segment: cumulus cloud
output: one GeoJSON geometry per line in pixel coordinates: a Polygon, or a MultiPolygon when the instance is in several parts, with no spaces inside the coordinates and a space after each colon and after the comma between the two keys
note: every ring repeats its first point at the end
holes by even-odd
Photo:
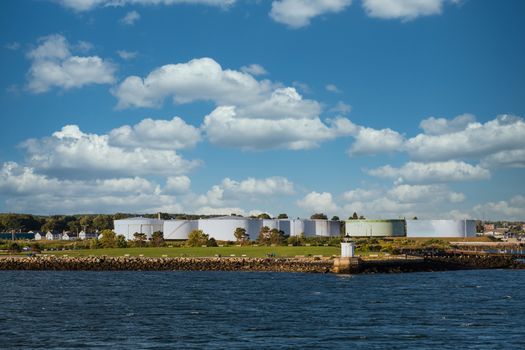
{"type": "Polygon", "coordinates": [[[451,218],[450,213],[450,205],[455,206],[464,201],[466,197],[463,193],[454,191],[444,184],[415,185],[401,184],[388,189],[382,188],[365,189],[359,188],[346,192],[341,196],[342,202],[339,206],[347,213],[351,213],[356,212],[367,217],[387,218],[408,217],[416,216],[430,218],[451,218]]]}
{"type": "Polygon", "coordinates": [[[135,22],[139,20],[141,18],[140,14],[136,11],[131,11],[129,12],[119,21],[123,24],[131,26],[135,24],[135,22]]]}
{"type": "Polygon", "coordinates": [[[294,186],[292,182],[286,178],[278,176],[261,179],[251,178],[251,177],[241,181],[236,181],[229,178],[224,179],[222,183],[222,187],[225,191],[230,193],[234,197],[241,195],[273,195],[277,194],[282,195],[289,195],[294,193],[294,186]]]}
{"type": "Polygon", "coordinates": [[[241,71],[245,73],[253,75],[253,76],[264,75],[268,74],[268,73],[265,69],[265,68],[258,64],[252,64],[250,65],[241,67],[241,71]]]}
{"type": "Polygon", "coordinates": [[[185,63],[168,64],[154,70],[144,78],[133,76],[128,77],[112,91],[118,101],[117,108],[140,107],[159,107],[166,97],[172,97],[175,103],[187,103],[195,101],[212,101],[218,104],[239,104],[246,105],[262,100],[272,92],[272,84],[266,80],[258,81],[250,74],[222,68],[217,62],[210,58],[198,58],[185,63]]]}
{"type": "Polygon", "coordinates": [[[342,11],[351,5],[352,0],[276,0],[272,2],[272,8],[270,13],[270,17],[277,22],[285,24],[292,28],[298,28],[306,26],[310,24],[311,20],[315,17],[331,13],[337,13],[342,11]]]}
{"type": "Polygon", "coordinates": [[[34,168],[17,164],[13,162],[3,163],[0,169],[0,196],[6,196],[5,207],[13,211],[52,214],[60,213],[69,214],[83,212],[107,212],[112,213],[116,211],[135,212],[154,212],[161,206],[179,206],[175,197],[162,194],[157,184],[141,177],[80,180],[60,179],[37,173],[34,168]]]}
{"type": "Polygon", "coordinates": [[[60,177],[74,177],[83,178],[127,176],[164,175],[181,174],[186,173],[198,165],[199,161],[187,161],[173,150],[162,150],[139,147],[118,147],[110,145],[108,135],[87,134],[82,132],[77,125],[67,125],[50,136],[40,139],[32,139],[25,141],[22,145],[26,152],[28,164],[40,172],[60,177]]]}
{"type": "Polygon", "coordinates": [[[472,210],[477,214],[478,218],[485,218],[501,220],[510,220],[514,221],[525,220],[525,197],[522,195],[518,195],[513,197],[508,200],[504,200],[489,202],[477,205],[472,210]]]}
{"type": "Polygon", "coordinates": [[[363,7],[368,16],[377,18],[388,19],[394,19],[411,20],[418,17],[441,14],[445,3],[458,3],[460,0],[362,0],[363,7]]]}
{"type": "Polygon", "coordinates": [[[219,107],[205,117],[202,129],[211,143],[228,147],[236,147],[247,150],[258,150],[280,148],[295,150],[302,149],[308,149],[318,147],[321,142],[340,136],[349,134],[347,127],[351,122],[346,123],[340,119],[333,121],[328,125],[324,123],[318,118],[309,118],[296,119],[292,118],[276,119],[250,118],[239,116],[235,107],[219,107]]]}
{"type": "Polygon", "coordinates": [[[391,152],[398,151],[402,146],[405,138],[397,132],[388,128],[384,129],[374,129],[366,127],[359,127],[356,133],[354,133],[355,141],[348,150],[348,154],[351,156],[368,155],[372,155],[385,152],[391,152]]]}
{"type": "Polygon", "coordinates": [[[77,88],[91,84],[112,84],[115,80],[114,74],[116,69],[114,64],[97,56],[75,56],[70,52],[71,47],[63,35],[55,34],[40,39],[38,46],[28,53],[28,57],[31,61],[31,67],[28,73],[28,83],[27,87],[31,92],[38,93],[42,93],[47,91],[54,87],[65,89],[77,88]]]}
{"type": "Polygon", "coordinates": [[[164,5],[187,4],[207,5],[211,6],[226,7],[233,5],[237,0],[57,0],[58,3],[65,7],[78,12],[90,11],[97,7],[107,6],[111,6],[113,7],[138,4],[139,5],[164,5]]]}
{"type": "Polygon", "coordinates": [[[330,109],[330,112],[333,112],[345,115],[351,112],[352,108],[352,106],[343,102],[344,101],[339,101],[335,106],[330,109]]]}
{"type": "Polygon", "coordinates": [[[422,127],[432,132],[431,134],[423,133],[407,140],[405,145],[405,149],[413,159],[429,161],[456,159],[479,159],[499,152],[525,149],[525,123],[522,118],[510,115],[501,115],[496,118],[485,123],[473,122],[472,117],[458,117],[449,122],[445,121],[427,120],[423,122],[422,127]]]}
{"type": "Polygon", "coordinates": [[[184,193],[189,191],[191,186],[191,179],[187,176],[184,175],[180,176],[171,176],[166,179],[166,184],[163,189],[163,192],[170,193],[184,193]]]}
{"type": "Polygon", "coordinates": [[[338,211],[339,207],[334,203],[333,198],[331,193],[327,192],[318,193],[314,191],[309,193],[303,198],[296,202],[298,206],[313,213],[334,213],[338,211]]]}
{"type": "Polygon", "coordinates": [[[490,171],[477,165],[472,165],[464,162],[451,160],[453,161],[423,163],[417,162],[409,162],[398,168],[393,167],[389,165],[367,171],[372,176],[395,179],[397,183],[407,182],[412,183],[452,182],[457,181],[484,180],[490,178],[490,171]]]}
{"type": "Polygon", "coordinates": [[[163,149],[168,150],[190,148],[194,147],[201,138],[200,129],[188,124],[182,119],[175,116],[172,120],[154,120],[149,118],[144,119],[137,124],[132,126],[127,125],[114,129],[110,131],[108,141],[110,145],[114,146],[130,148],[140,148],[163,149]]]}
{"type": "Polygon", "coordinates": [[[469,124],[477,122],[475,116],[471,114],[463,114],[451,119],[430,117],[421,121],[420,126],[427,135],[440,135],[463,131],[467,128],[469,124]]]}

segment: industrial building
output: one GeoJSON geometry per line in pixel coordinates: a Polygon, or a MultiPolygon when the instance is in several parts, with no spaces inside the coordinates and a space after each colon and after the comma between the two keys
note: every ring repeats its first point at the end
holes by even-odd
{"type": "Polygon", "coordinates": [[[133,218],[129,218],[118,220],[114,220],[114,232],[118,235],[122,235],[128,240],[134,240],[134,233],[141,233],[146,234],[148,240],[150,239],[153,233],[157,231],[163,232],[164,221],[159,219],[155,219],[140,217],[135,217],[133,218]]]}
{"type": "Polygon", "coordinates": [[[436,237],[440,238],[455,237],[457,238],[472,237],[476,236],[476,220],[406,220],[406,225],[407,237],[411,238],[424,237],[436,237]]]}
{"type": "Polygon", "coordinates": [[[401,219],[381,220],[370,220],[365,219],[361,220],[348,220],[345,222],[346,234],[352,237],[401,237],[406,236],[405,224],[405,220],[401,219]]]}

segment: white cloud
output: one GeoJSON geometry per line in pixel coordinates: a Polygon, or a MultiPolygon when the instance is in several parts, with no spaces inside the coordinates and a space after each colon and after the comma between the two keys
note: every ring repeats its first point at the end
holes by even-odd
{"type": "Polygon", "coordinates": [[[490,178],[490,171],[477,165],[473,165],[459,161],[446,161],[444,162],[433,162],[429,163],[409,162],[399,168],[395,168],[389,165],[367,171],[371,175],[379,177],[395,179],[397,183],[401,183],[405,182],[412,183],[422,183],[464,181],[479,180],[484,180],[490,178]]]}
{"type": "Polygon", "coordinates": [[[0,196],[6,196],[5,208],[12,211],[27,212],[46,214],[55,214],[60,213],[69,214],[83,212],[104,212],[113,213],[117,211],[134,212],[156,212],[157,206],[179,206],[175,197],[161,194],[158,185],[141,177],[82,180],[68,180],[54,178],[37,173],[35,169],[12,162],[2,164],[0,171],[0,196]]]}
{"type": "Polygon", "coordinates": [[[352,106],[341,101],[339,101],[335,106],[330,109],[330,113],[331,112],[339,113],[345,115],[351,112],[352,108],[352,106]]]}
{"type": "Polygon", "coordinates": [[[379,188],[367,189],[358,188],[344,193],[342,196],[343,202],[339,206],[343,208],[344,212],[349,215],[355,211],[360,215],[364,215],[370,218],[387,218],[410,217],[417,216],[421,218],[451,218],[450,214],[450,206],[454,207],[465,200],[466,196],[462,193],[453,191],[445,185],[415,185],[401,184],[389,189],[383,189],[379,188]]]}
{"type": "Polygon", "coordinates": [[[331,213],[329,214],[335,213],[340,209],[334,202],[331,193],[327,192],[318,193],[314,191],[309,193],[303,198],[297,201],[298,206],[313,213],[331,213]]]}
{"type": "Polygon", "coordinates": [[[456,203],[464,201],[465,194],[451,191],[445,185],[411,185],[403,184],[394,187],[388,191],[388,195],[391,199],[395,199],[401,203],[424,203],[440,201],[446,201],[456,203]]]}
{"type": "Polygon", "coordinates": [[[494,169],[505,167],[508,168],[525,168],[525,149],[517,149],[513,150],[509,150],[495,153],[483,158],[481,162],[481,166],[494,169]]]}
{"type": "Polygon", "coordinates": [[[189,161],[184,159],[173,150],[159,150],[141,147],[131,148],[123,148],[110,145],[108,135],[87,134],[82,132],[76,125],[67,125],[50,137],[39,139],[31,139],[24,142],[21,146],[27,151],[27,163],[40,172],[60,177],[73,178],[111,177],[126,176],[169,175],[186,173],[199,164],[199,161],[189,161]]]}
{"type": "Polygon", "coordinates": [[[112,146],[131,148],[139,148],[164,149],[168,150],[190,148],[194,147],[201,138],[199,129],[193,126],[188,124],[182,119],[175,116],[172,120],[155,120],[148,118],[141,121],[137,124],[133,126],[125,125],[110,131],[108,142],[112,146]]]}
{"type": "Polygon", "coordinates": [[[265,68],[258,64],[252,64],[250,65],[241,67],[241,71],[245,73],[253,75],[253,76],[264,75],[268,74],[268,73],[265,69],[265,68]]]}
{"type": "Polygon", "coordinates": [[[129,60],[134,59],[137,55],[138,53],[133,51],[119,50],[118,49],[117,53],[119,57],[125,60],[129,60]]]}
{"type": "Polygon", "coordinates": [[[230,193],[232,197],[237,197],[240,195],[264,195],[262,196],[271,195],[289,195],[294,193],[294,186],[292,182],[285,178],[276,176],[262,179],[251,178],[251,177],[241,181],[236,181],[229,178],[225,178],[222,183],[222,187],[227,194],[230,193]]]}
{"type": "Polygon", "coordinates": [[[171,176],[166,179],[166,184],[163,189],[163,192],[170,193],[185,193],[189,191],[191,186],[191,179],[187,176],[184,175],[180,176],[171,176]]]}
{"type": "Polygon", "coordinates": [[[363,6],[368,16],[373,17],[387,19],[395,19],[410,20],[418,17],[441,14],[443,9],[443,5],[447,2],[454,3],[458,3],[460,0],[363,0],[363,6]]]}
{"type": "Polygon", "coordinates": [[[381,191],[377,189],[369,189],[371,190],[362,189],[358,188],[358,189],[351,190],[343,193],[342,198],[346,201],[350,202],[361,201],[366,201],[378,198],[381,194],[381,191]]]}
{"type": "Polygon", "coordinates": [[[359,127],[354,135],[355,141],[351,146],[347,153],[351,156],[370,155],[386,152],[392,152],[397,151],[402,147],[404,140],[403,136],[397,132],[388,128],[379,130],[366,127],[359,127]]]}
{"type": "Polygon", "coordinates": [[[130,26],[134,25],[136,21],[137,21],[141,18],[140,14],[136,11],[131,11],[129,12],[119,21],[125,25],[129,25],[130,26]]]}
{"type": "Polygon", "coordinates": [[[425,134],[430,135],[440,135],[463,131],[468,127],[468,125],[476,122],[475,116],[471,114],[464,114],[456,117],[452,119],[439,118],[431,117],[427,119],[421,121],[420,126],[422,130],[423,128],[425,134]]]}
{"type": "Polygon", "coordinates": [[[336,85],[332,84],[327,84],[325,87],[326,90],[330,92],[337,93],[341,93],[341,92],[336,85]]]}
{"type": "MultiPolygon", "coordinates": [[[[483,124],[469,121],[461,121],[459,131],[453,131],[446,133],[440,133],[450,130],[452,124],[457,123],[458,118],[446,123],[444,127],[436,128],[436,120],[429,123],[433,127],[429,127],[428,122],[424,123],[426,129],[431,129],[433,133],[439,132],[439,134],[420,134],[406,141],[405,149],[413,159],[427,161],[457,159],[473,159],[487,157],[492,154],[504,151],[521,150],[525,149],[525,123],[523,119],[512,115],[502,115],[483,124]]],[[[454,125],[453,130],[459,130],[454,125]]]]}
{"type": "Polygon", "coordinates": [[[346,8],[351,5],[352,0],[276,0],[272,2],[272,8],[270,13],[270,17],[277,22],[285,24],[292,28],[299,28],[309,25],[311,20],[315,17],[331,13],[337,13],[342,11],[346,8]]]}
{"type": "Polygon", "coordinates": [[[187,103],[195,101],[212,101],[218,104],[241,104],[245,105],[262,100],[272,92],[271,82],[264,80],[259,82],[249,74],[237,71],[222,68],[217,62],[210,58],[191,59],[188,63],[168,64],[156,69],[143,79],[137,76],[128,77],[112,91],[118,100],[117,108],[138,107],[155,107],[160,106],[165,98],[171,96],[176,103],[187,103]]]}
{"type": "Polygon", "coordinates": [[[237,115],[236,107],[219,107],[205,117],[202,129],[211,143],[228,147],[236,147],[247,150],[257,150],[283,148],[294,150],[307,149],[318,147],[321,142],[348,134],[348,130],[344,129],[350,122],[346,123],[340,119],[332,121],[330,125],[326,125],[318,118],[295,119],[291,118],[281,119],[244,118],[237,115]]]}
{"type": "Polygon", "coordinates": [[[73,10],[77,12],[81,12],[93,10],[95,8],[101,6],[114,6],[112,7],[130,5],[164,5],[187,4],[205,5],[223,7],[227,7],[233,5],[237,0],[58,0],[56,1],[65,7],[73,10]]]}
{"type": "Polygon", "coordinates": [[[115,79],[114,75],[115,67],[112,63],[97,56],[73,56],[70,51],[70,46],[66,39],[62,35],[54,34],[40,39],[37,47],[29,52],[28,56],[31,60],[31,67],[28,73],[28,89],[35,93],[40,93],[45,92],[54,87],[65,89],[77,88],[90,84],[109,84],[113,83],[115,79]]]}
{"type": "Polygon", "coordinates": [[[474,214],[475,212],[478,218],[485,218],[495,220],[512,220],[514,221],[525,220],[525,197],[521,195],[513,196],[510,200],[504,200],[492,202],[489,202],[477,205],[473,208],[474,214]]]}

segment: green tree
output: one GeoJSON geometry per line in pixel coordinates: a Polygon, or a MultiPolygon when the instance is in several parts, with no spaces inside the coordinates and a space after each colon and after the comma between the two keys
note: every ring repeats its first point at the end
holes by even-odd
{"type": "Polygon", "coordinates": [[[340,218],[337,216],[333,216],[331,220],[334,221],[340,221],[340,218]]]}
{"type": "Polygon", "coordinates": [[[113,223],[112,218],[108,215],[97,215],[93,220],[93,225],[95,229],[100,231],[113,228],[113,223]]]}
{"type": "Polygon", "coordinates": [[[133,236],[134,236],[134,242],[135,246],[140,247],[142,247],[146,245],[147,237],[145,233],[141,233],[135,232],[133,236]]]}
{"type": "Polygon", "coordinates": [[[242,243],[241,244],[248,240],[249,237],[246,232],[246,229],[239,227],[237,227],[234,232],[234,235],[238,243],[242,243]]]}
{"type": "Polygon", "coordinates": [[[278,215],[277,219],[288,219],[288,215],[286,213],[282,213],[278,215]]]}
{"type": "Polygon", "coordinates": [[[91,216],[85,215],[80,218],[79,221],[81,227],[85,232],[89,232],[93,230],[93,217],[91,216]]]}
{"type": "Polygon", "coordinates": [[[217,247],[218,245],[215,239],[216,238],[210,237],[207,243],[208,248],[209,247],[217,247]]]}
{"type": "Polygon", "coordinates": [[[271,236],[270,229],[270,228],[266,226],[263,226],[260,231],[258,236],[257,241],[260,244],[269,244],[270,240],[270,234],[271,236]]]}
{"type": "Polygon", "coordinates": [[[104,248],[113,248],[117,246],[117,240],[116,233],[111,230],[107,229],[101,232],[102,236],[99,241],[101,246],[104,248]]]}
{"type": "Polygon", "coordinates": [[[209,236],[206,234],[201,230],[194,230],[189,233],[188,240],[186,241],[186,245],[192,247],[198,247],[203,245],[207,245],[209,236]]]}
{"type": "Polygon", "coordinates": [[[322,219],[327,220],[327,216],[323,213],[316,213],[310,216],[311,219],[322,219]]]}
{"type": "Polygon", "coordinates": [[[74,232],[79,232],[81,228],[80,226],[80,222],[75,220],[76,221],[70,221],[67,223],[67,227],[69,231],[74,232]]]}
{"type": "Polygon", "coordinates": [[[151,244],[156,247],[159,247],[163,245],[164,243],[164,237],[162,232],[160,231],[154,231],[151,238],[151,244]]]}
{"type": "Polygon", "coordinates": [[[126,248],[128,246],[127,241],[124,235],[117,235],[116,240],[117,240],[116,244],[118,248],[126,248]]]}
{"type": "Polygon", "coordinates": [[[352,216],[349,217],[349,220],[357,220],[358,218],[358,216],[356,212],[354,212],[352,216]]]}
{"type": "Polygon", "coordinates": [[[266,213],[262,213],[257,216],[260,219],[271,219],[270,215],[266,213]]]}
{"type": "Polygon", "coordinates": [[[285,236],[284,232],[274,228],[275,229],[270,230],[269,242],[272,244],[279,245],[283,244],[287,237],[285,236]]]}

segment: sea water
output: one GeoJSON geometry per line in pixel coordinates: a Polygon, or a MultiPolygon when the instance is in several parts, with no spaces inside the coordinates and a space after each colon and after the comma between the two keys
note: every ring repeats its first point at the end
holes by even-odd
{"type": "Polygon", "coordinates": [[[361,275],[351,276],[327,274],[237,272],[162,272],[0,271],[0,349],[139,349],[210,348],[233,349],[242,348],[281,349],[512,349],[525,348],[525,270],[477,270],[427,273],[361,275]]]}

